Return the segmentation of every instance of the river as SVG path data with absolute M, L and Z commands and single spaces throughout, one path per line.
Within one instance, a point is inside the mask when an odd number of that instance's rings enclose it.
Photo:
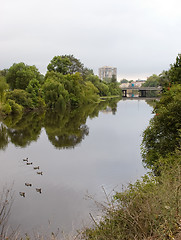
M 41 232 L 46 234 L 59 230 L 68 233 L 87 225 L 91 224 L 90 213 L 96 217 L 96 209 L 92 197 L 97 201 L 101 201 L 105 200 L 104 190 L 109 194 L 115 191 L 119 191 L 123 186 L 138 179 L 146 172 L 141 161 L 140 146 L 142 139 L 142 132 L 147 127 L 152 116 L 152 106 L 145 101 L 146 100 L 122 100 L 112 106 L 102 107 L 100 111 L 97 107 L 89 107 L 85 110 L 80 109 L 68 115 L 49 113 L 39 115 L 35 114 L 30 114 L 26 117 L 22 118 L 8 118 L 1 123 L 0 146 L 0 191 L 2 191 L 3 187 L 12 188 L 14 199 L 8 224 L 14 229 L 19 226 L 19 230 L 24 233 Z M 28 165 L 22 160 L 28 157 L 28 161 L 33 164 Z M 20 196 L 19 192 L 24 192 L 26 197 Z M 30 183 L 32 186 L 26 186 L 25 183 Z M 38 170 L 33 169 L 39 166 Z

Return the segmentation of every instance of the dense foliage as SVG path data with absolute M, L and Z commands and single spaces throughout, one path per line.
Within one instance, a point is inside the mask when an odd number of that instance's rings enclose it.
M 142 86 L 145 87 L 158 87 L 160 84 L 159 80 L 160 80 L 159 76 L 158 76 L 155 74 L 151 75 L 153 76 L 148 77 L 145 83 L 144 82 Z
M 180 79 L 181 71 L 181 66 L 179 65 L 180 61 L 181 55 L 178 55 L 175 65 L 171 65 L 171 69 L 167 72 L 167 76 L 169 80 L 168 86 L 164 93 L 163 93 L 161 98 L 159 102 L 158 101 L 154 110 L 155 116 L 151 119 L 150 124 L 144 132 L 143 136 L 142 151 L 143 160 L 146 166 L 156 169 L 158 164 L 158 159 L 161 157 L 165 157 L 169 154 L 173 154 L 180 145 L 181 134 L 181 77 Z
M 44 77 L 35 66 L 31 66 L 21 63 L 14 64 L 8 69 L 0 70 L 0 111 L 5 115 L 17 113 L 28 110 L 48 108 L 60 110 L 78 107 L 84 104 L 88 104 L 98 102 L 100 101 L 100 97 L 105 96 L 117 95 L 121 96 L 121 90 L 115 80 L 110 83 L 103 82 L 96 76 L 94 74 L 92 70 L 87 68 L 77 59 L 72 55 L 64 55 L 60 56 L 55 56 L 50 62 L 47 67 L 48 71 Z

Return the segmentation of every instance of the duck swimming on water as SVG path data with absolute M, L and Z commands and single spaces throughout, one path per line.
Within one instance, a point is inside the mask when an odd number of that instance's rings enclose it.
M 28 162 L 28 158 L 26 158 L 24 159 L 22 160 Z
M 20 196 L 25 197 L 25 192 L 19 192 Z
M 25 183 L 25 186 L 30 186 L 31 188 L 32 184 L 28 183 Z
M 37 189 L 35 190 L 41 194 L 42 192 L 41 188 L 35 188 Z
M 36 170 L 39 169 L 39 166 L 33 168 Z
M 30 162 L 25 163 L 28 165 L 32 165 L 34 163 Z

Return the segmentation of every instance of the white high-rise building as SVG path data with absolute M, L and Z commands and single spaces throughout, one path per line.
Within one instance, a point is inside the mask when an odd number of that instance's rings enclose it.
M 107 81 L 111 81 L 112 78 L 113 80 L 113 78 L 117 80 L 117 68 L 106 66 L 99 68 L 99 78 L 102 80 Z

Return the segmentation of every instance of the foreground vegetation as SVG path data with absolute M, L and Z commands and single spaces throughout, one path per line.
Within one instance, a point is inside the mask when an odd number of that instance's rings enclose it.
M 21 63 L 14 64 L 8 69 L 0 70 L 0 111 L 3 115 L 18 114 L 36 109 L 50 109 L 59 110 L 72 109 L 87 104 L 91 104 L 100 101 L 100 97 L 114 95 L 121 96 L 121 91 L 115 79 L 111 79 L 109 83 L 102 81 L 96 76 L 94 74 L 92 70 L 84 67 L 82 63 L 72 55 L 65 55 L 61 56 L 55 56 L 51 61 L 47 67 L 47 72 L 45 76 L 42 75 L 35 66 L 29 66 L 21 62 Z

